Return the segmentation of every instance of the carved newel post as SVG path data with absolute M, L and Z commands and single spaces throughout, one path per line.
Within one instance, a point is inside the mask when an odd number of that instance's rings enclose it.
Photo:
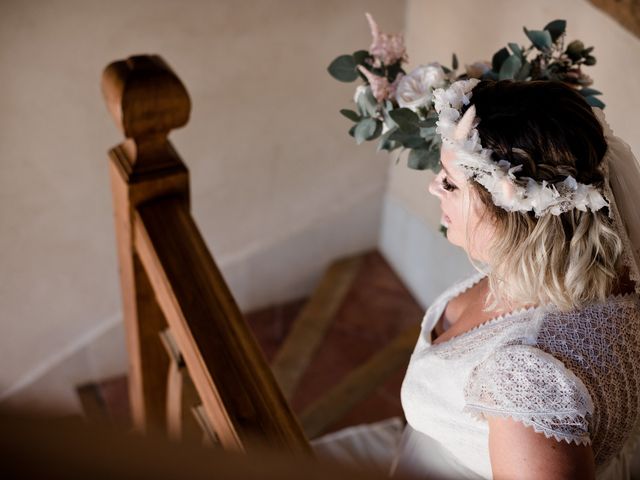
M 167 326 L 146 273 L 133 246 L 133 215 L 137 206 L 144 202 L 166 195 L 181 196 L 188 210 L 189 200 L 189 187 L 188 170 L 167 138 L 170 131 L 185 125 L 189 118 L 191 103 L 186 89 L 168 65 L 158 56 L 142 55 L 111 63 L 103 72 L 102 89 L 109 111 L 126 138 L 124 142 L 109 151 L 109 160 L 123 305 L 123 312 L 129 356 L 129 392 L 134 425 L 140 431 L 166 432 L 166 398 L 169 358 L 158 336 Z

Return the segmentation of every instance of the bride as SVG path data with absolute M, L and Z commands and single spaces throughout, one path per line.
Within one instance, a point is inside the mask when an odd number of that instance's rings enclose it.
M 429 191 L 439 199 L 448 241 L 464 249 L 479 272 L 444 292 L 428 310 L 400 392 L 407 423 L 401 438 L 391 473 L 432 478 L 520 478 L 550 479 L 629 478 L 628 461 L 640 420 L 640 299 L 639 295 L 640 217 L 634 199 L 640 195 L 640 167 L 625 142 L 614 136 L 599 108 L 592 109 L 578 92 L 559 82 L 478 81 L 458 80 L 447 89 L 434 91 L 435 107 L 439 115 L 437 130 L 442 139 L 441 170 L 429 186 Z

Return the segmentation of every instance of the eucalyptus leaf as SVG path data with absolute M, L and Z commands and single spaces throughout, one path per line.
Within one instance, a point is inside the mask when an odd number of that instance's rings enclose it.
M 592 88 L 586 87 L 583 88 L 578 91 L 585 97 L 595 95 L 600 95 L 603 93 L 598 90 Z
M 583 55 L 583 51 L 585 50 L 584 43 L 579 40 L 573 40 L 567 47 L 565 52 L 573 61 L 580 59 Z
M 591 66 L 596 64 L 596 59 L 594 56 L 588 55 L 585 59 L 585 65 Z
M 373 140 L 377 138 L 381 135 L 383 124 L 380 120 L 376 120 L 376 127 L 373 134 L 369 137 L 368 136 L 367 140 Z
M 516 75 L 519 71 L 522 66 L 522 62 L 519 56 L 515 55 L 510 55 L 503 63 L 500 69 L 499 74 L 499 80 L 514 79 Z
M 419 131 L 409 133 L 399 129 L 389 136 L 389 139 L 395 141 L 399 143 L 403 146 L 407 148 L 425 148 L 427 144 L 424 139 L 420 136 Z
M 529 30 L 525 27 L 523 27 L 525 33 L 530 40 L 537 49 L 542 51 L 546 51 L 550 49 L 552 45 L 552 40 L 550 32 L 546 30 Z
M 594 96 L 589 96 L 585 98 L 585 99 L 589 105 L 597 107 L 604 109 L 605 105 L 601 100 Z
M 507 48 L 503 48 L 495 53 L 492 58 L 492 71 L 499 72 L 503 62 L 510 56 L 510 54 Z
M 328 73 L 336 79 L 343 82 L 350 82 L 355 81 L 358 77 L 358 72 L 356 68 L 356 63 L 352 55 L 342 55 L 334 59 L 328 67 Z
M 458 59 L 455 53 L 453 53 L 452 58 L 452 68 L 453 70 L 457 70 L 459 65 Z
M 360 121 L 361 117 L 359 114 L 352 110 L 348 109 L 342 109 L 341 108 L 340 113 L 347 118 L 355 122 L 356 122 Z
M 377 148 L 376 149 L 377 152 L 383 151 L 387 151 L 391 152 L 398 148 L 402 148 L 401 147 L 398 143 L 391 140 L 385 139 L 381 139 L 378 144 Z
M 390 129 L 397 129 L 398 125 L 392 118 L 388 113 L 392 110 L 386 111 L 388 110 L 383 110 L 382 114 L 383 112 L 384 121 Z
M 532 68 L 532 64 L 526 61 L 524 63 L 515 77 L 515 80 L 522 81 L 526 80 L 529 76 L 531 72 Z
M 419 128 L 419 124 L 420 120 L 418 116 L 411 110 L 407 108 L 400 108 L 388 112 L 390 116 L 399 127 L 402 130 L 408 132 L 416 132 Z
M 420 130 L 420 135 L 427 140 L 431 140 L 436 133 L 436 128 L 434 127 L 421 127 Z
M 428 150 L 424 149 L 412 149 L 409 155 L 407 164 L 409 166 L 407 167 L 418 170 L 423 170 L 427 168 L 427 162 Z
M 369 57 L 370 55 L 368 51 L 364 50 L 359 50 L 355 52 L 354 52 L 352 56 L 356 65 L 361 65 L 365 63 L 365 59 Z
M 546 25 L 543 30 L 549 31 L 551 36 L 551 40 L 554 42 L 565 32 L 566 28 L 566 21 L 559 19 L 551 22 Z
M 522 59 L 523 59 L 523 55 L 522 51 L 520 47 L 517 43 L 510 43 L 508 44 L 511 49 L 513 53 Z
M 355 127 L 354 136 L 358 145 L 371 138 L 374 134 L 376 132 L 377 124 L 376 120 L 369 118 L 365 118 L 358 122 Z
M 429 116 L 429 115 L 425 118 L 426 119 L 419 122 L 419 126 L 422 128 L 427 127 L 435 127 L 436 123 L 438 120 L 437 114 L 436 116 Z
M 376 115 L 377 111 L 377 102 L 371 90 L 371 86 L 367 86 L 366 90 L 363 94 L 359 95 L 357 100 L 357 104 L 361 112 L 365 115 L 372 117 Z
M 408 159 L 408 165 L 410 168 L 419 170 L 432 169 L 439 163 L 439 156 L 432 151 L 425 149 L 421 149 L 417 148 L 411 150 Z
M 355 137 L 355 130 L 357 126 L 357 124 L 351 127 L 348 132 L 350 136 Z
M 397 143 L 390 139 L 390 138 L 398 128 L 397 126 L 389 129 L 388 131 L 381 135 L 380 139 L 378 144 L 377 151 L 386 150 L 390 151 L 396 147 Z

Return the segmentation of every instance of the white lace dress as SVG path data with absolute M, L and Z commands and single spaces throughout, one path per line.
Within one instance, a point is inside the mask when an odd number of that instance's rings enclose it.
M 463 334 L 436 345 L 430 344 L 430 334 L 449 301 L 481 280 L 484 275 L 478 274 L 446 290 L 427 311 L 422 326 L 422 331 L 412 356 L 401 391 L 402 404 L 408 422 L 395 460 L 394 471 L 440 478 L 492 478 L 489 455 L 487 416 L 511 417 L 555 440 L 591 445 L 594 452 L 598 479 L 628 478 L 628 458 L 632 449 L 640 417 L 640 297 L 636 294 L 612 296 L 606 302 L 563 314 L 549 307 L 524 309 L 492 319 Z

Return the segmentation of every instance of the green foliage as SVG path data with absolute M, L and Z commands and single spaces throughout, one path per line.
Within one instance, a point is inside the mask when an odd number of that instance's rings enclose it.
M 538 50 L 545 51 L 551 49 L 553 43 L 550 32 L 546 30 L 538 31 L 540 30 L 529 30 L 525 27 L 523 27 L 524 32 Z
M 522 66 L 522 62 L 519 56 L 514 54 L 509 56 L 502 64 L 499 73 L 499 80 L 510 79 L 514 79 L 516 75 L 520 70 Z
M 336 79 L 343 82 L 351 82 L 359 78 L 359 73 L 357 70 L 357 64 L 353 56 L 354 55 L 341 55 L 332 61 L 328 68 L 330 75 Z
M 378 109 L 378 105 L 376 100 L 372 92 L 370 87 L 367 87 L 365 92 L 358 97 L 357 102 L 358 109 L 362 117 L 372 117 L 376 116 Z
M 508 49 L 503 47 L 503 48 L 494 54 L 492 60 L 492 71 L 499 72 L 503 62 L 510 56 Z
M 419 170 L 431 169 L 433 170 L 439 163 L 439 151 L 422 148 L 416 148 L 411 150 L 408 159 L 408 167 Z
M 585 99 L 589 105 L 597 107 L 604 109 L 605 105 L 601 100 L 594 96 L 586 96 Z
M 361 116 L 357 113 L 349 109 L 342 109 L 341 108 L 340 113 L 347 118 L 355 122 L 358 122 L 361 118 Z
M 523 59 L 523 53 L 521 48 L 518 44 L 514 43 L 510 43 L 508 44 L 513 53 L 519 57 L 522 62 Z
M 339 112 L 354 123 L 348 132 L 359 144 L 377 139 L 377 151 L 410 150 L 407 159 L 408 167 L 419 170 L 428 169 L 438 172 L 440 168 L 439 158 L 442 141 L 436 130 L 437 115 L 431 103 L 415 110 L 400 107 L 393 96 L 379 103 L 374 96 L 367 79 L 357 67 L 361 66 L 375 75 L 385 78 L 391 85 L 399 74 L 406 74 L 402 68 L 403 59 L 391 65 L 380 64 L 367 50 L 359 50 L 350 55 L 342 55 L 333 60 L 327 69 L 332 76 L 341 82 L 352 82 L 360 77 L 366 87 L 358 96 L 355 109 L 343 109 Z M 587 47 L 581 40 L 573 40 L 565 47 L 567 21 L 560 19 L 548 22 L 542 30 L 533 30 L 523 27 L 523 32 L 531 43 L 525 46 L 511 41 L 493 55 L 490 68 L 482 73 L 482 79 L 525 81 L 541 79 L 568 83 L 578 91 L 590 105 L 604 108 L 605 104 L 598 97 L 603 93 L 591 87 L 592 80 L 582 72 L 581 67 L 595 65 L 597 60 L 593 54 L 594 46 Z M 469 76 L 466 72 L 457 75 L 460 61 L 454 52 L 451 57 L 451 68 L 441 65 L 449 83 Z M 383 125 L 387 129 L 383 135 Z
M 546 25 L 543 30 L 549 31 L 551 38 L 552 42 L 556 42 L 565 32 L 566 28 L 566 20 L 554 20 Z
M 377 137 L 380 133 L 382 129 L 382 123 L 371 118 L 364 118 L 357 123 L 355 127 L 354 134 L 355 139 L 357 144 L 361 144 L 367 140 L 371 140 Z
M 401 130 L 407 133 L 414 133 L 418 131 L 420 126 L 419 124 L 420 122 L 418 115 L 411 110 L 407 108 L 400 108 L 388 112 L 390 117 L 391 117 Z

